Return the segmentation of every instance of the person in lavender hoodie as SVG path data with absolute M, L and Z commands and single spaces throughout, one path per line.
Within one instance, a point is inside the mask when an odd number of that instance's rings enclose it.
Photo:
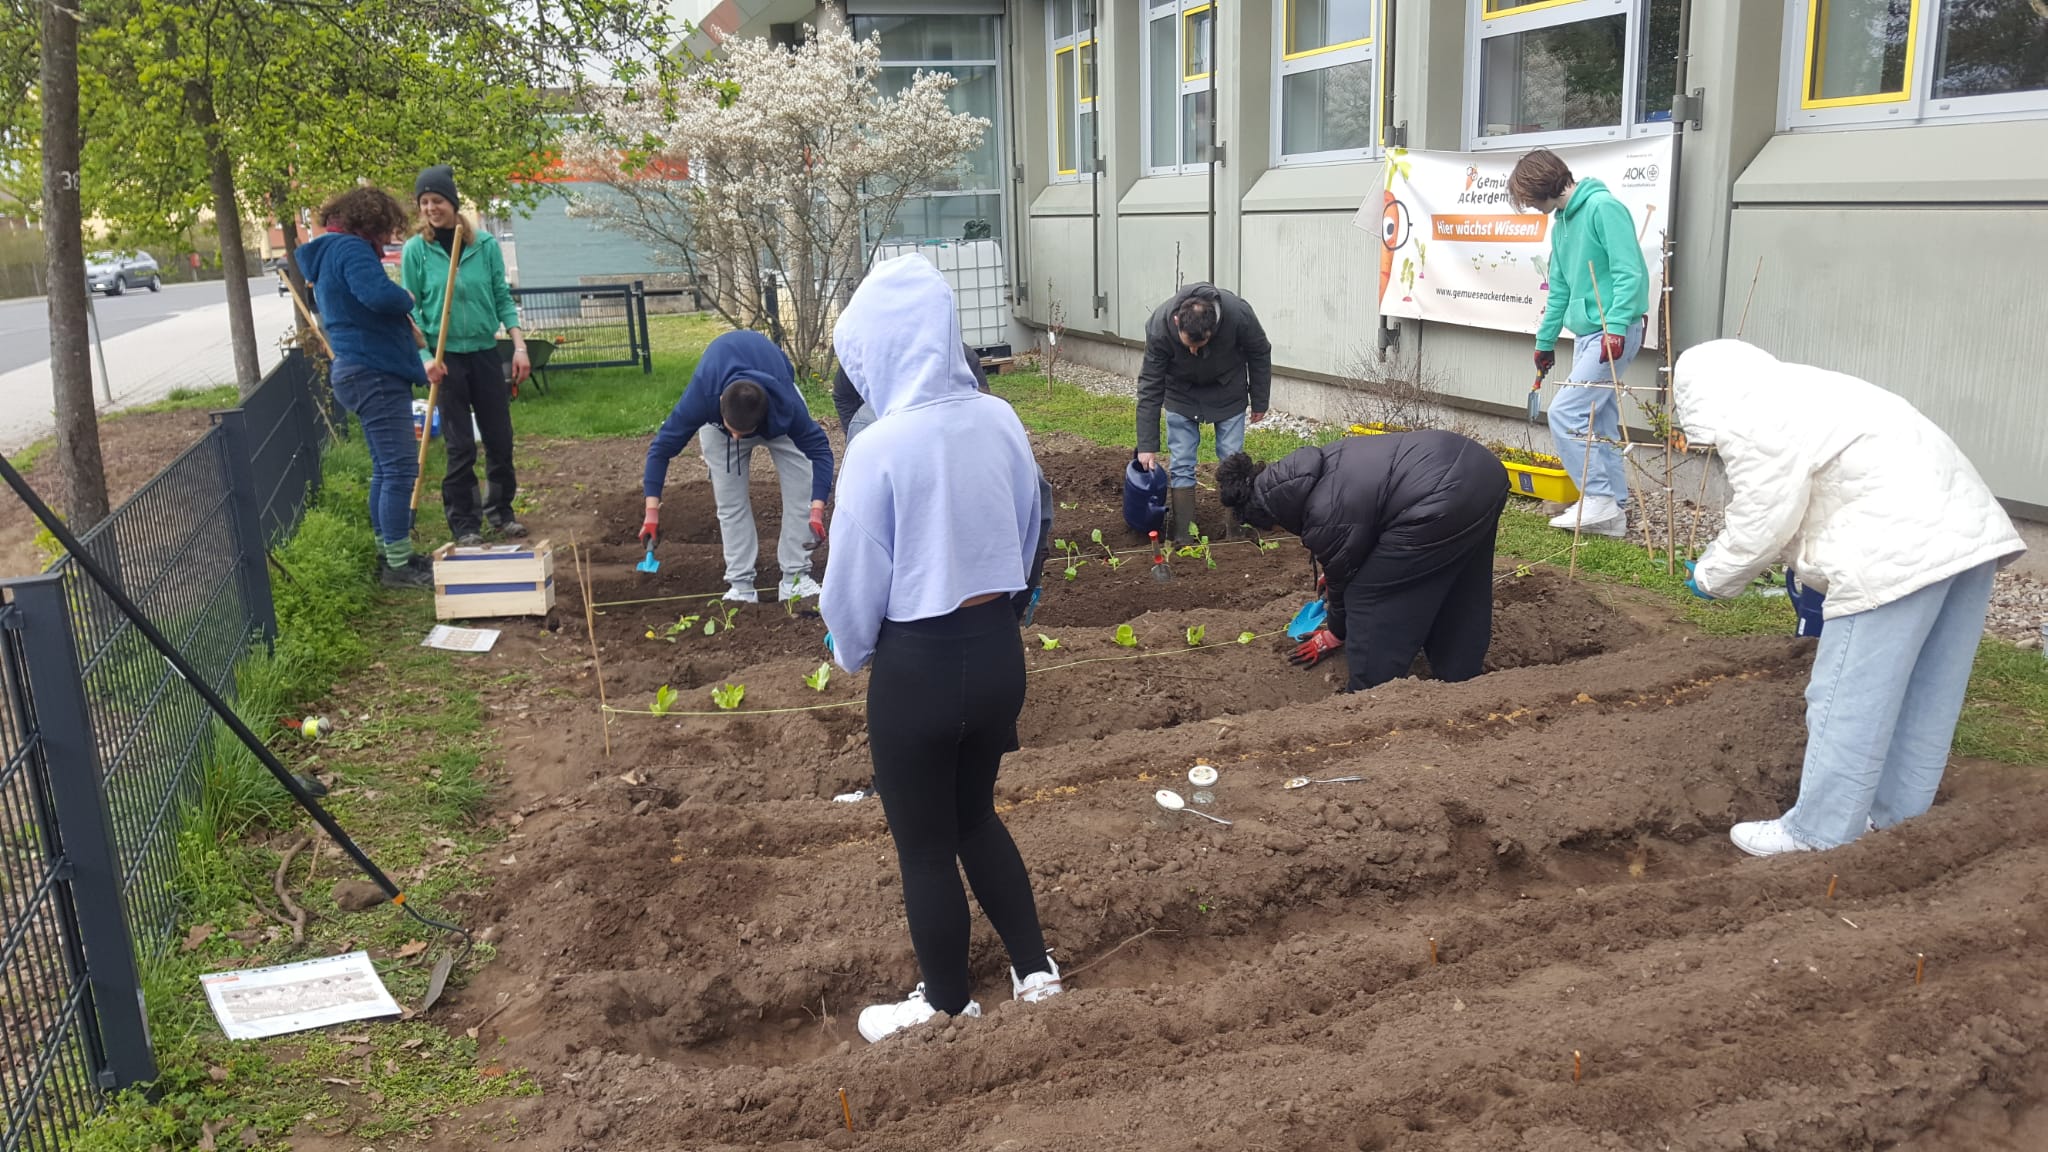
M 1016 724 L 1025 693 L 1025 666 L 1018 624 L 1032 602 L 1032 570 L 1043 532 L 1040 477 L 1025 430 L 1007 403 L 979 392 L 959 352 L 963 341 L 950 287 L 932 265 L 914 254 L 875 265 L 838 320 L 834 345 L 849 378 L 879 418 L 846 450 L 832 523 L 833 551 L 820 605 L 839 665 L 850 672 L 871 666 L 867 711 L 875 781 L 898 853 L 911 938 L 923 979 L 908 999 L 863 1009 L 858 1029 L 870 1043 L 944 1015 L 979 1016 L 968 968 L 970 922 L 961 869 L 1010 956 L 1013 998 L 1035 1003 L 1062 991 L 1058 969 L 1046 950 L 1027 870 L 994 805 L 993 788 L 1001 758 L 1018 747 Z

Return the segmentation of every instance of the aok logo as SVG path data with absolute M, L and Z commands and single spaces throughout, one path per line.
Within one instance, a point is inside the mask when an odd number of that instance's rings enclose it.
M 1626 168 L 1623 177 L 1624 183 L 1632 184 L 1653 183 L 1657 180 L 1660 174 L 1660 167 L 1654 164 Z

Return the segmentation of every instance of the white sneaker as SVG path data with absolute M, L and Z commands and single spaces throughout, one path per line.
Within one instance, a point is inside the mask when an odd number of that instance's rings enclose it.
M 1575 502 L 1568 506 L 1558 515 L 1552 518 L 1548 522 L 1551 527 L 1571 531 L 1579 521 L 1579 514 L 1580 502 Z
M 1765 821 L 1738 823 L 1731 828 L 1730 837 L 1735 846 L 1751 856 L 1766 857 L 1785 853 L 1815 851 L 1813 847 L 1797 840 L 1785 829 L 1782 819 Z
M 1013 999 L 1020 1002 L 1037 1003 L 1063 992 L 1061 976 L 1057 965 L 1049 951 L 1045 957 L 1050 971 L 1034 973 L 1019 980 L 1014 965 L 1010 970 L 1013 986 Z
M 1622 539 L 1627 538 L 1627 522 L 1624 515 L 1617 515 L 1613 518 L 1600 522 L 1587 522 L 1580 528 L 1582 535 L 1594 535 Z
M 796 578 L 785 578 L 781 586 L 780 595 L 786 599 L 812 599 L 822 595 L 822 587 L 808 572 Z
M 723 595 L 722 599 L 729 602 L 750 603 L 759 603 L 759 595 L 757 590 L 751 587 L 745 587 L 738 585 L 731 585 Z
M 921 981 L 910 996 L 903 1002 L 871 1006 L 862 1010 L 858 1018 L 858 1029 L 863 1038 L 874 1044 L 895 1033 L 930 1021 L 940 1013 L 925 1000 L 924 986 Z M 959 1016 L 978 1017 L 982 1014 L 978 1002 L 970 1001 Z

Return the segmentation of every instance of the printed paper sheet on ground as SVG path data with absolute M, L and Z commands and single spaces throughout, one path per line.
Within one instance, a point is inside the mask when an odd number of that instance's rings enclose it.
M 1549 289 L 1550 218 L 1537 212 L 1517 212 L 1509 203 L 1505 182 L 1521 152 L 1479 153 L 1391 150 L 1386 159 L 1386 190 L 1366 199 L 1353 223 L 1381 235 L 1380 307 L 1383 315 L 1533 334 L 1540 323 Z M 1662 243 L 1669 214 L 1671 137 L 1655 136 L 1627 141 L 1555 148 L 1578 178 L 1598 177 L 1631 211 L 1650 274 L 1651 323 L 1645 345 L 1661 346 L 1657 320 L 1663 285 Z

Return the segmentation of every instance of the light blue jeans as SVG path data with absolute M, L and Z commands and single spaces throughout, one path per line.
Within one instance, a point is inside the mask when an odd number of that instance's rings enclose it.
M 1196 470 L 1202 425 L 1199 420 L 1168 411 L 1165 415 L 1171 488 L 1190 488 L 1196 486 Z M 1214 443 L 1218 461 L 1243 450 L 1247 418 L 1245 410 L 1214 424 Z
M 845 429 L 845 443 L 849 445 L 859 433 L 879 418 L 870 404 L 863 403 L 854 415 L 847 423 Z
M 1611 367 L 1600 360 L 1601 333 L 1577 337 L 1567 382 L 1560 386 L 1550 405 L 1549 420 L 1555 451 L 1576 486 L 1584 495 L 1608 497 L 1625 506 L 1629 497 L 1626 461 L 1614 443 L 1620 441 L 1620 411 L 1612 381 L 1624 375 L 1641 346 L 1647 325 L 1640 319 L 1627 330 L 1624 354 Z M 1597 439 L 1592 445 L 1589 459 L 1586 441 L 1589 420 Z
M 1832 848 L 1860 838 L 1870 822 L 1883 829 L 1928 811 L 1941 781 L 1986 618 L 1997 565 L 1991 561 L 1876 608 L 1830 620 L 1820 636 L 1806 697 L 1808 738 L 1798 801 L 1783 817 L 1784 827 L 1795 839 L 1818 848 Z

